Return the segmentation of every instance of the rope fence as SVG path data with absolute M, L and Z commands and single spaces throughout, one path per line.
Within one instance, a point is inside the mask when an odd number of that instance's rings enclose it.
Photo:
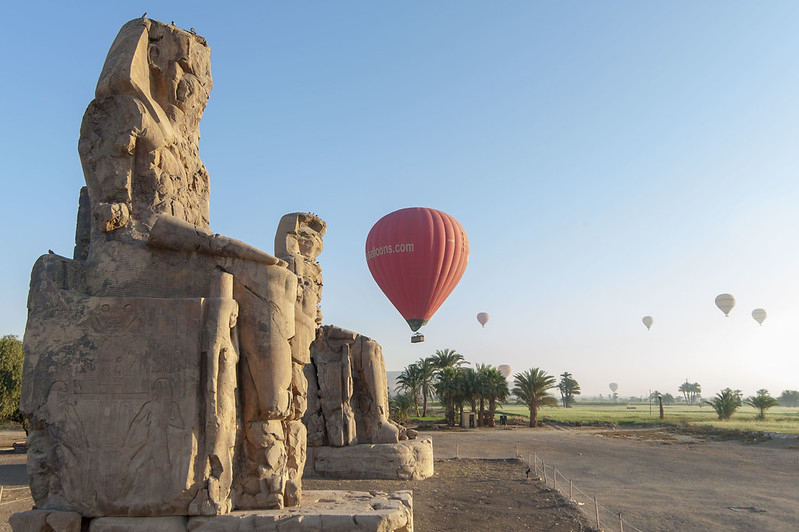
M 4 486 L 0 485 L 0 506 L 16 502 L 21 498 L 28 497 L 30 488 L 27 486 L 12 486 L 14 487 Z M 10 500 L 4 500 L 8 495 L 13 496 L 15 492 L 21 492 L 29 492 L 27 493 L 23 493 L 21 497 L 16 497 Z
M 598 498 L 588 494 L 575 485 L 573 481 L 567 478 L 553 465 L 547 464 L 544 459 L 540 458 L 535 453 L 531 453 L 526 457 L 520 453 L 517 445 L 516 457 L 528 466 L 528 479 L 542 481 L 545 487 L 551 486 L 553 490 L 568 498 L 568 502 L 581 510 L 597 530 L 605 531 L 636 532 L 644 532 L 622 518 L 621 512 L 614 511 L 600 504 Z

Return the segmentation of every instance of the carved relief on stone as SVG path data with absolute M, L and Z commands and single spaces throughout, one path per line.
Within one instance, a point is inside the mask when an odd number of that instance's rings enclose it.
M 203 319 L 203 299 L 173 299 L 89 297 L 64 289 L 43 295 L 33 286 L 30 313 L 25 339 L 26 358 L 21 406 L 30 422 L 28 464 L 32 494 L 38 508 L 74 510 L 86 516 L 113 515 L 162 515 L 180 509 L 185 511 L 204 475 L 197 465 L 197 441 L 201 436 L 198 399 L 200 376 L 199 358 Z M 34 269 L 55 272 L 52 263 L 66 260 L 43 257 Z

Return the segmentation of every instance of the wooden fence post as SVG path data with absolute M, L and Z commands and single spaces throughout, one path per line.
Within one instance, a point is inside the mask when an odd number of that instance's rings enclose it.
M 542 460 L 542 466 L 544 483 L 546 487 L 546 485 L 548 481 L 547 476 L 546 466 L 545 461 Z
M 600 525 L 599 512 L 597 497 L 595 496 L 594 498 L 595 508 L 596 526 L 599 531 L 601 529 Z
M 553 487 L 556 492 L 557 490 L 557 469 L 553 467 Z
M 623 532 L 623 522 L 620 511 L 618 515 L 619 519 L 619 526 L 620 532 Z

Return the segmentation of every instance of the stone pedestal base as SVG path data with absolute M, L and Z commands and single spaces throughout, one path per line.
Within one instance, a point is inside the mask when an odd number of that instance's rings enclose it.
M 284 532 L 316 532 L 322 530 L 326 532 L 413 532 L 412 491 L 400 491 L 391 493 L 346 491 L 304 491 L 302 506 L 275 510 L 236 511 L 229 514 L 211 517 L 103 517 L 87 520 L 89 532 Z M 14 532 L 78 532 L 82 531 L 80 515 L 70 512 L 34 510 L 13 515 L 10 520 Z
M 341 447 L 308 447 L 304 475 L 316 475 L 333 478 L 358 479 L 420 480 L 432 476 L 434 472 L 434 464 L 432 439 L 405 440 L 398 443 L 384 444 L 364 444 Z

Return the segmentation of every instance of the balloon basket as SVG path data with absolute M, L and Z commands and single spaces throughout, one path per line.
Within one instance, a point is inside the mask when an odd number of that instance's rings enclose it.
M 420 333 L 418 333 L 411 336 L 411 343 L 417 343 L 424 342 L 424 337 L 425 336 Z

